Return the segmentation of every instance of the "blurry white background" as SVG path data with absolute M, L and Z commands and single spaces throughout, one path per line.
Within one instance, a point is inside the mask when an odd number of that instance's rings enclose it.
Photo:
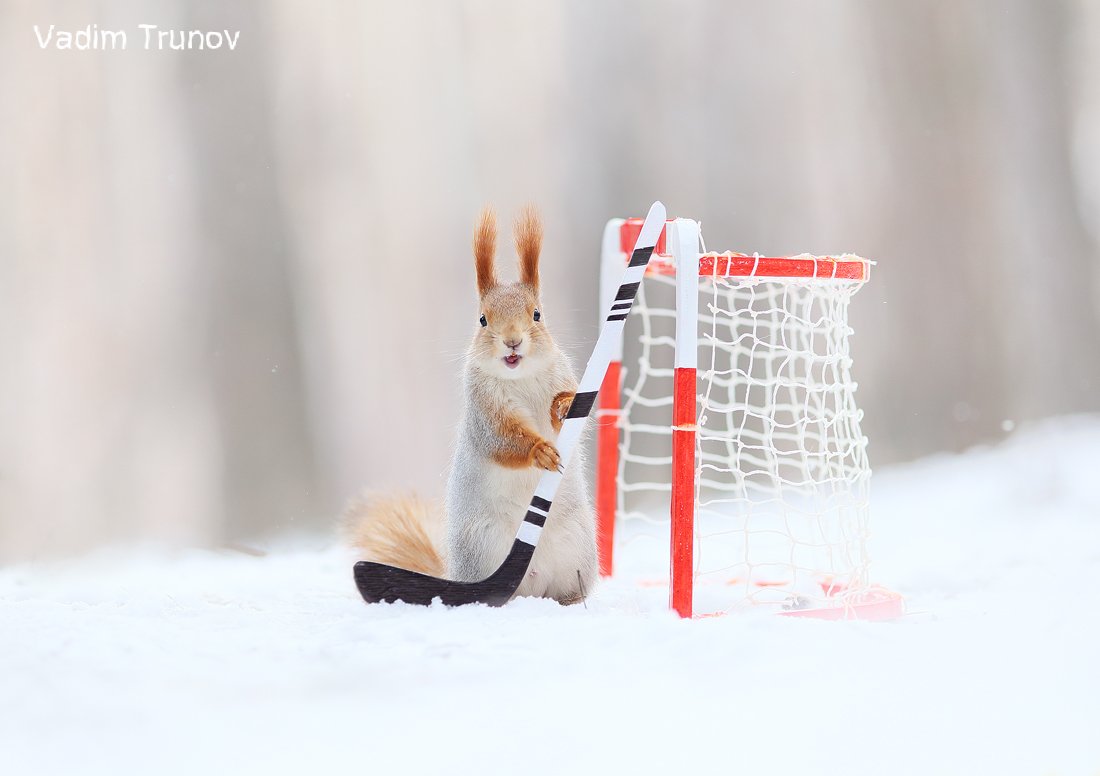
M 880 263 L 853 306 L 855 373 L 874 465 L 999 439 L 1013 424 L 1100 407 L 1100 5 L 1083 1 L 872 2 L 454 2 L 5 2 L 0 6 L 0 347 L 0 562 L 69 555 L 103 544 L 139 540 L 212 546 L 290 530 L 327 531 L 344 500 L 362 486 L 405 486 L 440 495 L 459 406 L 459 359 L 477 318 L 468 238 L 476 211 L 489 201 L 507 218 L 528 200 L 542 207 L 547 227 L 543 272 L 546 307 L 558 339 L 581 358 L 595 336 L 600 230 L 608 217 L 640 214 L 657 197 L 676 215 L 700 219 L 709 248 L 773 253 L 853 251 Z M 241 29 L 235 52 L 40 51 L 32 25 L 77 29 L 93 23 L 102 28 Z

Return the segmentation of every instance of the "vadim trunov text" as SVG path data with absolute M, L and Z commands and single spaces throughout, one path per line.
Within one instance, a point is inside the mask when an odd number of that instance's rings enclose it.
M 165 29 L 153 24 L 138 24 L 133 34 L 134 48 L 157 51 L 176 50 L 235 49 L 239 40 L 240 30 L 185 30 Z M 46 28 L 36 24 L 33 29 L 40 49 L 77 50 L 81 51 L 96 50 L 124 50 L 128 48 L 131 38 L 125 30 L 112 30 L 100 29 L 95 23 L 77 30 L 58 29 L 52 23 Z

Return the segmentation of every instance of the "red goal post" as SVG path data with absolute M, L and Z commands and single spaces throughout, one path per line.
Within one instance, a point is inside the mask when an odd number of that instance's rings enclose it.
M 696 615 L 696 589 L 720 577 L 726 587 L 743 586 L 749 603 L 778 603 L 784 613 L 830 617 L 895 616 L 901 612 L 901 598 L 868 584 L 865 539 L 869 469 L 849 372 L 847 300 L 868 279 L 871 262 L 856 256 L 767 256 L 703 252 L 699 223 L 686 219 L 670 219 L 659 241 L 631 318 L 640 317 L 641 333 L 628 327 L 623 339 L 642 348 L 636 362 L 624 365 L 624 342 L 620 342 L 601 388 L 597 418 L 596 495 L 601 573 L 610 576 L 615 564 L 616 523 L 631 512 L 623 504 L 636 491 L 667 498 L 670 606 L 682 616 Z M 641 225 L 641 219 L 613 219 L 604 231 L 600 302 L 612 295 Z M 708 568 L 696 558 L 696 546 L 712 542 L 711 556 L 725 555 Z M 645 297 L 651 281 L 666 286 L 665 307 Z M 657 421 L 634 421 L 634 413 L 649 412 Z M 644 468 L 649 474 L 634 475 L 632 467 Z M 708 360 L 700 372 L 700 351 Z M 696 525 L 701 512 L 708 526 Z

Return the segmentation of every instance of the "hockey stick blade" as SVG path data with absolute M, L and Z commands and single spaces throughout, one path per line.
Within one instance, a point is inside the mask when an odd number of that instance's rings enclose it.
M 427 605 L 438 599 L 445 605 L 454 606 L 476 603 L 500 606 L 512 598 L 525 576 L 564 471 L 578 442 L 607 370 L 617 339 L 621 337 L 629 307 L 624 302 L 632 304 L 665 222 L 665 207 L 656 201 L 647 214 L 633 250 L 617 294 L 606 313 L 600 333 L 558 435 L 557 446 L 561 460 L 561 471 L 543 473 L 510 551 L 498 569 L 486 579 L 476 582 L 460 582 L 438 578 L 375 562 L 361 561 L 354 565 L 354 580 L 364 600 L 370 603 L 403 601 L 410 604 Z
M 441 579 L 383 564 L 366 561 L 357 562 L 354 567 L 354 577 L 360 593 L 367 602 L 403 602 L 420 605 L 430 605 L 436 598 L 449 607 L 478 602 L 498 607 L 509 601 L 525 575 L 535 547 L 515 539 L 509 554 L 498 570 L 485 580 L 469 583 Z

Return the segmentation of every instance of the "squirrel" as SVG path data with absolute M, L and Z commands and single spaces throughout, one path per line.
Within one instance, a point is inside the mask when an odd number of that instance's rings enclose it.
M 348 540 L 370 560 L 459 581 L 475 582 L 493 574 L 508 553 L 542 471 L 560 471 L 561 458 L 553 442 L 578 386 L 570 362 L 551 337 L 539 295 L 539 264 L 543 231 L 537 212 L 529 206 L 515 223 L 515 243 L 519 261 L 519 282 L 501 283 L 495 272 L 496 222 L 492 209 L 484 209 L 476 226 L 472 242 L 481 315 L 465 360 L 463 409 L 442 512 L 416 496 L 369 493 L 349 504 L 343 517 Z M 527 573 L 515 595 L 553 598 L 563 604 L 580 602 L 592 589 L 597 577 L 596 520 L 583 475 L 583 460 L 579 450 L 567 467 Z

